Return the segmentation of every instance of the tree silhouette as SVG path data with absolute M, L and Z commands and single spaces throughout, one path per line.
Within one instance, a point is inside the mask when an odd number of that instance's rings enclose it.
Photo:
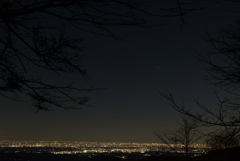
M 79 86 L 68 82 L 68 83 L 58 85 L 48 82 L 44 79 L 32 71 L 31 68 L 41 69 L 43 72 L 50 71 L 59 75 L 66 73 L 79 73 L 83 78 L 88 79 L 86 71 L 81 65 L 82 54 L 79 46 L 80 38 L 75 38 L 69 34 L 69 26 L 73 26 L 79 30 L 91 33 L 103 35 L 114 36 L 107 27 L 108 26 L 142 25 L 144 21 L 136 18 L 132 14 L 136 11 L 140 12 L 133 3 L 117 1 L 97 1 L 91 0 L 87 1 L 77 0 L 70 0 L 66 1 L 58 0 L 23 1 L 18 0 L 14 1 L 0 1 L 0 17 L 1 29 L 0 48 L 1 52 L 0 67 L 0 94 L 6 98 L 17 99 L 13 93 L 21 93 L 27 95 L 34 102 L 34 106 L 41 110 L 48 110 L 53 107 L 58 107 L 67 109 L 71 108 L 75 108 L 87 102 L 89 98 L 85 96 L 81 96 L 81 92 L 97 90 L 92 88 L 79 88 Z M 118 12 L 122 9 L 127 12 Z
M 193 113 L 185 106 L 183 102 L 178 102 L 171 92 L 163 95 L 167 100 L 171 102 L 173 108 L 179 112 L 186 115 L 191 117 L 207 125 L 226 126 L 240 126 L 240 105 L 239 101 L 240 95 L 239 96 L 240 87 L 239 89 L 240 77 L 240 54 L 239 50 L 240 44 L 240 24 L 239 21 L 234 28 L 228 29 L 220 32 L 220 37 L 216 38 L 209 37 L 209 41 L 212 45 L 214 50 L 206 57 L 200 55 L 200 60 L 208 65 L 208 73 L 207 78 L 214 86 L 214 94 L 217 99 L 216 108 L 209 108 L 203 105 L 199 99 L 194 98 L 194 102 L 202 111 L 202 113 Z M 226 96 L 222 95 L 226 94 Z
M 36 72 L 48 72 L 59 75 L 67 73 L 76 73 L 81 75 L 84 79 L 88 79 L 86 71 L 82 66 L 81 62 L 83 55 L 79 46 L 81 39 L 70 33 L 72 29 L 93 34 L 115 37 L 111 30 L 112 27 L 126 26 L 141 26 L 145 25 L 147 16 L 155 16 L 164 18 L 166 17 L 179 16 L 183 18 L 186 12 L 184 6 L 189 4 L 176 3 L 176 7 L 165 9 L 158 6 L 159 14 L 153 14 L 148 12 L 143 1 L 137 2 L 138 1 L 116 0 L 109 1 L 105 0 L 98 1 L 92 0 L 44 0 L 32 1 L 10 0 L 2 0 L 0 3 L 0 30 L 1 34 L 0 41 L 0 95 L 4 97 L 16 100 L 15 94 L 24 94 L 33 101 L 35 107 L 39 110 L 48 110 L 54 107 L 69 109 L 70 108 L 78 108 L 87 102 L 89 98 L 81 95 L 83 91 L 93 91 L 99 89 L 89 88 L 81 88 L 77 85 L 70 82 L 66 82 L 59 84 L 51 83 L 43 76 Z M 165 21 L 160 21 L 161 26 Z
M 38 73 L 49 72 L 59 75 L 67 73 L 76 73 L 81 75 L 84 79 L 88 79 L 86 71 L 81 63 L 83 55 L 79 44 L 82 40 L 71 33 L 72 28 L 78 31 L 107 36 L 116 37 L 111 31 L 111 27 L 128 26 L 143 26 L 146 22 L 145 16 L 169 17 L 174 16 L 179 16 L 183 17 L 185 13 L 184 7 L 178 3 L 177 7 L 166 9 L 159 7 L 160 14 L 152 14 L 145 9 L 145 2 L 112 0 L 113 1 L 104 0 L 99 1 L 91 0 L 42 0 L 32 1 L 10 0 L 2 0 L 0 3 L 0 21 L 1 25 L 0 30 L 2 34 L 0 38 L 0 95 L 7 98 L 17 100 L 16 94 L 23 94 L 32 100 L 35 107 L 39 110 L 48 110 L 54 107 L 67 109 L 72 108 L 78 108 L 90 99 L 86 96 L 82 96 L 82 91 L 93 91 L 99 89 L 89 88 L 80 88 L 78 84 L 74 84 L 70 82 L 64 82 L 59 84 L 51 83 L 45 79 L 45 77 Z M 164 24 L 163 20 L 160 24 Z
M 216 148 L 221 148 L 232 147 L 239 144 L 240 111 L 240 104 L 239 100 L 240 96 L 239 92 L 240 92 L 240 42 L 240 21 L 237 21 L 235 26 L 220 31 L 218 37 L 212 37 L 209 33 L 207 41 L 212 45 L 212 49 L 207 56 L 199 54 L 199 60 L 203 62 L 207 67 L 208 72 L 206 77 L 209 82 L 214 86 L 214 94 L 216 97 L 217 102 L 215 107 L 210 107 L 206 106 L 201 102 L 199 98 L 193 98 L 195 105 L 201 110 L 197 112 L 192 111 L 190 107 L 187 107 L 184 101 L 180 101 L 170 92 L 161 95 L 170 102 L 172 106 L 176 111 L 197 121 L 204 126 L 209 127 L 214 127 L 208 136 L 207 142 L 211 147 Z M 239 1 L 229 1 L 231 2 L 235 2 L 239 5 Z
M 176 131 L 169 131 L 160 133 L 155 133 L 157 137 L 161 140 L 161 142 L 165 144 L 174 151 L 177 152 L 179 148 L 179 145 L 181 145 L 185 148 L 184 149 L 186 156 L 189 156 L 190 149 L 189 151 L 190 145 L 191 145 L 195 143 L 200 139 L 202 138 L 202 136 L 198 129 L 199 127 L 198 123 L 195 121 L 191 119 L 186 117 L 181 117 L 182 121 L 181 122 L 176 129 Z
M 211 147 L 213 149 L 217 149 L 232 148 L 240 145 L 240 139 L 239 128 L 231 126 L 232 127 L 221 127 L 217 130 L 213 132 L 210 132 L 207 137 L 206 141 L 207 145 Z

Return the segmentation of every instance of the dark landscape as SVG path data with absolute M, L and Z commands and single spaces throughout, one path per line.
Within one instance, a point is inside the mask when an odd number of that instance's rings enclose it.
M 0 161 L 240 161 L 240 0 L 0 0 Z
M 93 154 L 90 159 L 89 154 L 66 154 L 62 155 L 58 154 L 58 155 L 47 152 L 45 153 L 34 153 L 30 151 L 20 152 L 15 152 L 16 149 L 12 148 L 10 153 L 9 150 L 11 149 L 7 149 L 8 152 L 4 152 L 4 150 L 1 150 L 0 155 L 0 160 L 3 161 L 238 161 L 240 156 L 240 147 L 237 147 L 228 149 L 220 150 L 214 150 L 200 156 L 195 157 L 175 156 L 173 156 L 177 154 L 156 154 L 152 156 L 143 156 L 139 153 L 131 154 L 123 153 L 101 154 Z M 121 156 L 125 156 L 126 158 L 125 159 L 121 158 Z

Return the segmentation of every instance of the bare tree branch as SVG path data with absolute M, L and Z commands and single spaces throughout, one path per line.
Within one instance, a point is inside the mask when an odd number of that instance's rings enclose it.
M 182 2 L 178 1 L 179 10 L 166 9 L 161 6 L 155 6 L 155 12 L 145 6 L 149 2 L 122 0 L 103 0 L 99 1 L 93 0 L 42 0 L 32 1 L 10 0 L 2 0 L 0 3 L 0 31 L 2 34 L 0 38 L 0 93 L 3 97 L 16 99 L 14 94 L 24 94 L 30 98 L 38 109 L 48 110 L 54 107 L 69 109 L 79 107 L 87 102 L 89 98 L 81 91 L 92 91 L 99 90 L 99 88 L 88 88 L 81 89 L 81 85 L 71 85 L 68 81 L 60 85 L 51 83 L 43 76 L 32 71 L 33 68 L 39 71 L 61 75 L 67 73 L 75 73 L 81 75 L 83 79 L 88 79 L 87 73 L 83 66 L 81 61 L 83 57 L 82 51 L 79 45 L 81 39 L 71 33 L 72 28 L 77 31 L 86 32 L 93 34 L 115 37 L 111 27 L 138 26 L 151 26 L 145 18 L 150 16 L 161 18 L 158 24 L 162 25 L 166 24 L 163 18 L 177 16 L 183 16 L 187 10 Z
M 179 144 L 183 146 L 186 156 L 189 156 L 190 154 L 190 146 L 195 143 L 200 139 L 203 137 L 202 133 L 198 130 L 199 126 L 197 122 L 188 117 L 182 117 L 181 123 L 178 126 L 176 130 L 177 131 L 171 131 L 163 132 L 160 134 L 155 132 L 155 134 L 161 141 L 161 142 L 165 144 L 175 152 L 177 153 L 179 149 Z

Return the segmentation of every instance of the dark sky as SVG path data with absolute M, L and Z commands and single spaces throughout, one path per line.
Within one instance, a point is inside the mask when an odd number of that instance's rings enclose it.
M 110 141 L 133 142 L 158 142 L 157 137 L 153 134 L 153 130 L 158 131 L 175 128 L 180 116 L 170 107 L 168 102 L 160 96 L 158 92 L 165 92 L 167 88 L 177 96 L 185 98 L 187 100 L 193 96 L 199 96 L 205 103 L 211 103 L 213 98 L 210 87 L 204 79 L 205 72 L 203 64 L 196 59 L 197 53 L 205 54 L 209 51 L 210 45 L 204 40 L 207 32 L 214 35 L 221 29 L 233 25 L 235 19 L 234 14 L 223 10 L 223 6 L 212 2 L 206 2 L 200 5 L 205 7 L 201 10 L 188 14 L 185 19 L 187 23 L 182 25 L 179 17 L 169 19 L 166 26 L 162 26 L 147 28 L 132 27 L 118 28 L 112 30 L 121 40 L 117 40 L 110 37 L 105 37 L 93 35 L 84 36 L 82 45 L 84 49 L 85 56 L 83 62 L 84 66 L 88 71 L 90 80 L 78 80 L 79 78 L 74 75 L 62 79 L 76 80 L 84 86 L 103 87 L 109 88 L 107 90 L 103 90 L 88 94 L 92 98 L 90 102 L 80 110 L 67 110 L 55 109 L 49 112 L 42 112 L 34 113 L 35 109 L 27 102 L 15 102 L 1 97 L 0 120 L 1 131 L 0 134 L 0 139 L 37 140 L 68 140 L 91 141 Z

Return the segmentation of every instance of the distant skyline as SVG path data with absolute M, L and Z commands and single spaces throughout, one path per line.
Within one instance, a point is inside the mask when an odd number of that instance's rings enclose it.
M 211 88 L 204 79 L 205 72 L 204 65 L 196 57 L 198 53 L 205 54 L 210 51 L 210 46 L 205 40 L 207 32 L 215 36 L 221 29 L 234 25 L 236 18 L 234 13 L 223 10 L 223 6 L 214 2 L 203 2 L 203 9 L 188 14 L 185 20 L 187 24 L 182 24 L 178 17 L 169 19 L 166 26 L 150 27 L 143 28 L 137 27 L 114 28 L 113 31 L 120 40 L 109 37 L 96 36 L 90 34 L 84 37 L 82 42 L 84 58 L 83 63 L 84 68 L 88 69 L 89 80 L 84 80 L 75 75 L 68 75 L 62 79 L 67 79 L 75 81 L 86 87 L 108 88 L 105 90 L 101 90 L 91 93 L 86 93 L 92 98 L 82 109 L 76 110 L 70 110 L 54 109 L 48 112 L 42 111 L 35 113 L 36 110 L 27 102 L 17 102 L 1 97 L 0 120 L 0 140 L 14 140 L 75 141 L 126 142 L 144 142 L 149 143 L 161 141 L 154 135 L 153 131 L 158 131 L 174 129 L 179 119 L 179 114 L 172 109 L 167 101 L 160 96 L 159 92 L 171 91 L 178 97 L 188 100 L 193 96 L 199 96 L 202 101 L 212 104 L 213 96 L 211 93 Z M 80 36 L 82 33 L 73 33 Z M 46 77 L 54 77 L 47 74 Z

